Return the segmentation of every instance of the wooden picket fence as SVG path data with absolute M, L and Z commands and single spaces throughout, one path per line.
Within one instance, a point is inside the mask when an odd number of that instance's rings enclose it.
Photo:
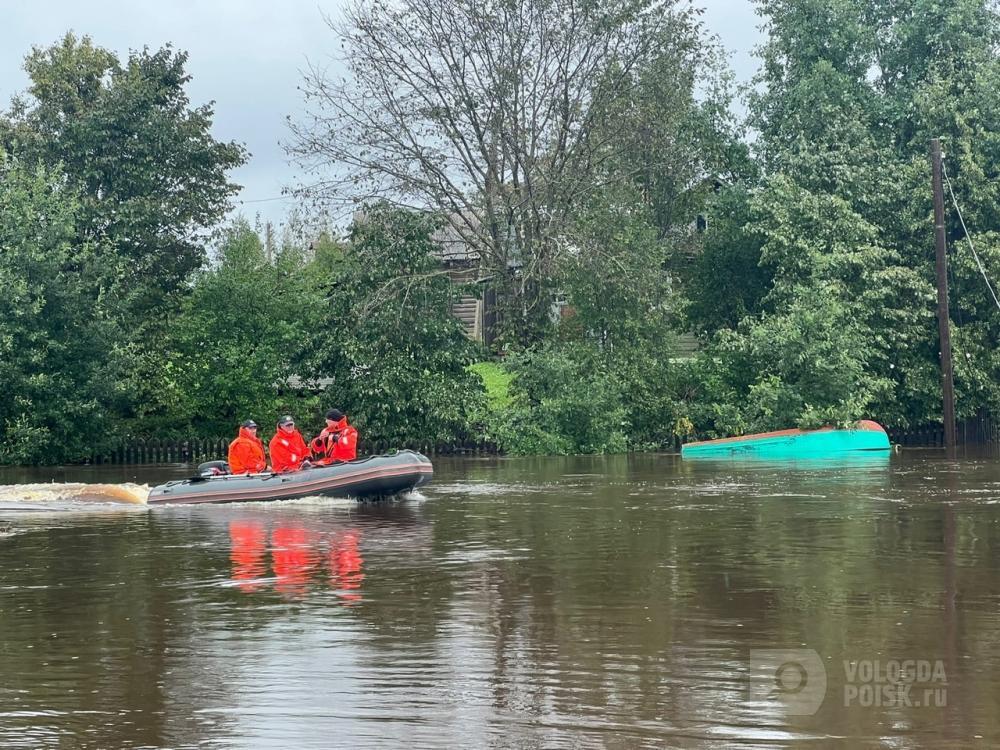
M 231 438 L 197 438 L 180 440 L 138 439 L 124 441 L 113 449 L 93 454 L 86 463 L 97 465 L 120 465 L 165 464 L 178 463 L 193 464 L 226 458 Z M 452 455 L 494 455 L 498 453 L 497 445 L 489 443 L 470 441 L 446 444 L 433 444 L 391 445 L 386 442 L 374 442 L 361 440 L 358 445 L 359 456 L 384 453 L 403 448 L 410 448 L 429 456 Z
M 372 455 L 385 453 L 404 448 L 417 451 L 427 456 L 478 455 L 497 455 L 500 451 L 494 443 L 472 441 L 465 441 L 443 444 L 432 444 L 428 443 L 403 445 L 391 444 L 385 441 L 372 442 L 360 440 L 358 444 L 358 455 Z
M 197 463 L 226 457 L 231 439 L 223 438 L 190 439 L 180 440 L 155 439 L 136 439 L 122 441 L 119 445 L 109 450 L 93 454 L 88 462 L 95 465 L 108 464 L 154 464 L 177 463 Z
M 992 416 L 984 411 L 974 416 L 958 422 L 956 428 L 956 438 L 959 445 L 994 445 L 1000 441 L 1000 426 Z M 944 425 L 936 423 L 904 430 L 891 428 L 887 430 L 891 442 L 906 447 L 944 447 Z

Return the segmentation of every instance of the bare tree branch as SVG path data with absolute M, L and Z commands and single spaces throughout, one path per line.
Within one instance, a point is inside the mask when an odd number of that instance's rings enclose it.
M 542 309 L 578 207 L 616 181 L 632 179 L 632 162 L 623 153 L 636 147 L 633 133 L 644 73 L 663 60 L 674 61 L 678 88 L 689 95 L 693 84 L 684 77 L 693 63 L 688 51 L 698 47 L 699 33 L 694 12 L 673 0 L 358 0 L 332 28 L 342 37 L 348 77 L 338 81 L 314 64 L 304 73 L 308 116 L 292 125 L 291 154 L 308 173 L 321 176 L 307 191 L 318 200 L 362 202 L 375 199 L 437 211 L 479 254 L 486 273 L 498 279 L 511 278 L 510 268 L 518 268 L 514 288 L 525 316 Z M 656 162 L 657 154 L 648 154 L 642 167 Z

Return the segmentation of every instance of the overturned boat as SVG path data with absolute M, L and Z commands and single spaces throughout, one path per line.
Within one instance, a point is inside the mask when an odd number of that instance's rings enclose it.
M 745 457 L 769 459 L 791 459 L 844 456 L 876 453 L 888 455 L 891 445 L 885 429 L 875 421 L 861 420 L 849 429 L 828 427 L 812 430 L 793 429 L 683 444 L 681 451 L 682 458 L 722 458 Z
M 312 467 L 292 472 L 242 475 L 209 475 L 168 482 L 151 489 L 147 504 L 190 504 L 280 500 L 311 496 L 368 499 L 397 495 L 428 483 L 433 475 L 433 468 L 429 459 L 418 452 L 403 450 L 392 454 L 378 455 L 352 461 Z

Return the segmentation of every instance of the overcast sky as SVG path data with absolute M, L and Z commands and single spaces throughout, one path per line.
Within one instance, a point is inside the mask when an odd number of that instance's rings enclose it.
M 279 224 L 294 202 L 281 198 L 282 187 L 295 183 L 296 171 L 287 161 L 279 142 L 287 139 L 286 116 L 301 113 L 300 74 L 307 60 L 321 62 L 334 47 L 335 37 L 323 21 L 323 13 L 336 17 L 344 0 L 169 0 L 101 0 L 0 0 L 0 108 L 7 108 L 11 96 L 26 89 L 28 79 L 20 66 L 32 46 L 50 46 L 70 30 L 126 58 L 129 49 L 158 48 L 168 43 L 190 54 L 187 69 L 192 78 L 187 90 L 193 106 L 215 100 L 214 137 L 244 143 L 252 154 L 249 163 L 233 174 L 236 182 L 244 186 L 236 209 L 252 220 L 256 213 Z M 732 53 L 731 63 L 739 79 L 747 80 L 758 67 L 752 51 L 761 38 L 751 0 L 694 0 L 695 5 L 705 8 L 704 23 Z

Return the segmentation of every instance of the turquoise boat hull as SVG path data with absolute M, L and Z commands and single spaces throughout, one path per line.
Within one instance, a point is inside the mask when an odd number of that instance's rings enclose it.
M 682 446 L 681 455 L 685 458 L 728 458 L 742 456 L 766 459 L 788 459 L 845 456 L 884 451 L 887 456 L 891 447 L 887 433 L 878 423 L 864 419 L 851 429 L 841 429 L 829 427 L 815 430 L 801 430 L 795 429 L 714 440 L 689 443 Z

